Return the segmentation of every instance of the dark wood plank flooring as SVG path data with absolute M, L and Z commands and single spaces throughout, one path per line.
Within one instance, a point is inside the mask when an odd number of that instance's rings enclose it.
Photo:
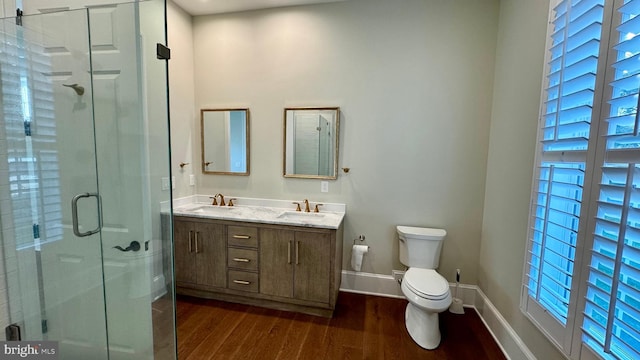
M 437 349 L 430 351 L 422 349 L 412 341 L 404 326 L 404 315 L 406 300 L 340 292 L 334 317 L 330 319 L 301 314 L 217 301 L 180 296 L 177 303 L 178 337 L 178 360 L 215 359 L 332 359 L 439 359 L 459 360 L 464 359 L 506 359 L 473 308 L 465 310 L 465 315 L 455 315 L 445 311 L 439 316 L 443 341 Z

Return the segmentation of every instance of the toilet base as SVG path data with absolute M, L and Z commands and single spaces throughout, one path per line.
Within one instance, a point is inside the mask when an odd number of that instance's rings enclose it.
M 441 340 L 441 336 L 439 326 L 439 317 L 437 312 L 428 312 L 421 309 L 409 302 L 406 308 L 405 315 L 405 325 L 410 336 L 418 345 L 425 349 L 430 350 L 437 348 Z

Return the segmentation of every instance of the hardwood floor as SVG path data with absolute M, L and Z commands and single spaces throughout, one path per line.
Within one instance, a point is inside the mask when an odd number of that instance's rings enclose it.
M 439 316 L 443 341 L 436 350 L 429 351 L 421 348 L 412 341 L 404 326 L 404 315 L 406 300 L 371 296 L 340 292 L 334 317 L 330 319 L 301 314 L 217 301 L 179 296 L 177 306 L 178 332 L 178 360 L 215 359 L 406 359 L 449 359 L 453 360 L 470 359 L 506 359 L 473 308 L 466 310 L 464 315 L 455 315 L 445 311 Z

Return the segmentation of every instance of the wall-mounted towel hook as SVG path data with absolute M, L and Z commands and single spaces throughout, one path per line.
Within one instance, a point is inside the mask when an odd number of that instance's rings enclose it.
M 184 166 L 189 165 L 189 163 L 182 162 L 179 164 L 180 168 L 184 168 Z
M 77 84 L 63 84 L 63 86 L 71 88 L 76 92 L 76 94 L 80 96 L 84 94 L 85 90 L 84 87 Z
M 342 169 L 344 173 L 349 173 L 350 169 L 349 167 L 343 167 Z

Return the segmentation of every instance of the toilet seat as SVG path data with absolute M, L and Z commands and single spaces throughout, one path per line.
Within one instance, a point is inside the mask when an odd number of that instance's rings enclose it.
M 443 300 L 450 296 L 449 284 L 444 277 L 432 269 L 411 268 L 404 274 L 403 281 L 408 289 L 418 296 L 424 299 L 437 301 L 438 300 Z

